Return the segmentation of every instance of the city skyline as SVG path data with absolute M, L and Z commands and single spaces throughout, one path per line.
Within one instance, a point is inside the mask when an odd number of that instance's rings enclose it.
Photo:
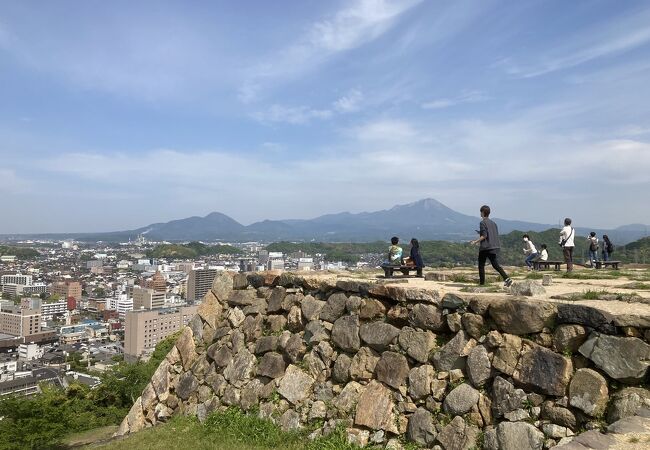
M 54 4 L 5 2 L 0 7 L 0 195 L 4 205 L 0 233 L 89 232 L 132 229 L 149 224 L 219 211 L 246 224 L 265 219 L 312 218 L 328 213 L 374 211 L 431 197 L 464 214 L 476 215 L 481 204 L 490 204 L 496 217 L 552 224 L 568 215 L 579 223 L 607 229 L 630 223 L 650 223 L 647 196 L 650 187 L 650 97 L 645 86 L 650 70 L 650 6 L 645 2 L 544 2 L 517 4 L 499 1 L 445 2 L 359 0 L 352 2 L 247 2 L 232 4 L 162 2 L 116 3 L 58 2 Z

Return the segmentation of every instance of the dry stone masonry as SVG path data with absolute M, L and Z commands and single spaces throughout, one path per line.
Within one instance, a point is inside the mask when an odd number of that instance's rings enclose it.
M 362 446 L 370 444 L 397 449 L 403 437 L 425 447 L 449 450 L 487 449 L 497 450 L 621 448 L 630 432 L 650 449 L 650 391 L 640 386 L 649 380 L 650 346 L 641 336 L 649 337 L 646 319 L 617 318 L 587 306 L 557 303 L 516 296 L 444 295 L 439 291 L 371 281 L 271 273 L 219 274 L 190 324 L 186 327 L 122 423 L 118 434 L 123 435 L 164 422 L 176 414 L 192 415 L 203 421 L 212 412 L 234 406 L 275 422 L 287 431 L 320 424 L 310 436 L 315 437 L 329 432 L 339 425 L 346 427 L 349 441 Z M 522 296 L 535 287 L 523 286 Z

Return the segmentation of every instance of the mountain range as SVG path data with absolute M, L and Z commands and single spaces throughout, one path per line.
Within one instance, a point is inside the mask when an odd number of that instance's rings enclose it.
M 402 205 L 397 205 L 389 209 L 373 212 L 329 214 L 310 219 L 266 220 L 245 226 L 225 214 L 214 212 L 204 217 L 195 216 L 163 223 L 157 223 L 133 230 L 101 233 L 78 233 L 0 236 L 6 239 L 27 238 L 76 239 L 82 241 L 125 241 L 141 234 L 152 241 L 233 241 L 237 242 L 254 241 L 271 242 L 284 241 L 365 242 L 390 239 L 393 235 L 400 236 L 404 242 L 412 237 L 422 240 L 444 240 L 453 241 L 466 240 L 475 237 L 480 218 L 457 212 L 434 199 L 429 198 Z M 609 230 L 576 228 L 576 235 L 585 235 L 590 231 L 596 231 L 600 237 L 604 232 L 615 242 L 623 244 L 647 235 L 648 226 L 641 224 L 632 224 Z M 502 234 L 515 230 L 528 231 L 543 231 L 557 226 L 553 225 L 494 218 Z

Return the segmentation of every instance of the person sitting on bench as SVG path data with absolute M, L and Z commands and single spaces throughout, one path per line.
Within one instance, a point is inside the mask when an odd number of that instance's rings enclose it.
M 548 260 L 548 254 L 547 245 L 542 243 L 541 247 L 541 251 L 535 259 L 534 258 L 533 264 L 535 268 L 539 269 L 539 262 L 544 262 Z
M 422 258 L 420 254 L 418 239 L 412 238 L 410 242 L 411 246 L 410 252 L 410 256 L 405 261 L 406 265 L 412 266 L 417 268 L 417 276 L 420 277 L 422 276 L 422 270 L 424 266 Z
M 400 266 L 403 262 L 402 258 L 403 252 L 402 248 L 397 245 L 399 242 L 399 238 L 395 236 L 391 238 L 391 245 L 388 252 L 388 260 L 383 263 L 382 266 Z

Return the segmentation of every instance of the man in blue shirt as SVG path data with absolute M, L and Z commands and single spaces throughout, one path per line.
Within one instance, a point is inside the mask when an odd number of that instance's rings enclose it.
M 483 205 L 480 209 L 482 220 L 480 223 L 479 238 L 470 242 L 473 244 L 479 244 L 478 266 L 479 274 L 479 281 L 480 285 L 485 285 L 485 263 L 488 258 L 492 266 L 504 279 L 504 286 L 508 287 L 512 284 L 512 280 L 508 276 L 498 262 L 498 254 L 500 250 L 500 243 L 497 225 L 489 217 L 491 211 L 489 206 Z

